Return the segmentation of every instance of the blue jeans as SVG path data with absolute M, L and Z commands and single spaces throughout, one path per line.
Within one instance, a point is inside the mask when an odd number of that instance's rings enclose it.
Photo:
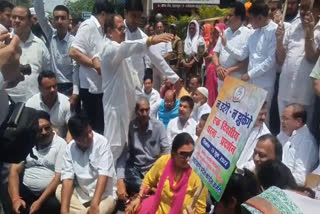
M 144 177 L 144 175 L 137 169 L 133 166 L 127 164 L 125 171 L 125 181 L 127 192 L 130 196 L 135 194 L 139 192 L 142 181 L 142 180 Z

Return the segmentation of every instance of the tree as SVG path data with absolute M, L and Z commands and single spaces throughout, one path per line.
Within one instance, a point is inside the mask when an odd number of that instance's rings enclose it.
M 66 4 L 69 9 L 70 13 L 71 14 L 73 18 L 80 18 L 82 16 L 82 12 L 92 12 L 94 4 L 94 0 L 80 0 L 76 1 L 67 1 L 67 3 Z

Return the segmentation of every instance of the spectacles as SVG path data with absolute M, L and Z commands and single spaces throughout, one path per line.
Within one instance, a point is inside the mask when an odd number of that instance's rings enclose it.
M 177 153 L 178 157 L 181 159 L 186 160 L 192 156 L 193 152 L 193 151 L 189 152 L 181 152 Z

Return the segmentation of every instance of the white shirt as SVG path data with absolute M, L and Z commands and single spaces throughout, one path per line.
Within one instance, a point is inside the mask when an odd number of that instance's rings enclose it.
M 43 101 L 40 93 L 37 94 L 32 97 L 26 102 L 26 106 L 37 110 L 41 110 L 46 112 L 50 115 L 50 119 L 53 126 L 58 129 L 59 133 L 58 134 L 63 137 L 65 137 L 67 132 L 67 123 L 71 116 L 69 98 L 66 96 L 58 92 L 57 99 L 57 100 L 53 107 L 50 109 Z
M 32 70 L 31 75 L 25 75 L 25 80 L 20 82 L 17 86 L 13 88 L 7 89 L 9 96 L 16 102 L 26 102 L 30 97 L 39 92 L 37 80 L 39 73 L 45 70 L 50 70 L 50 55 L 48 50 L 42 40 L 37 37 L 32 33 L 30 33 L 29 37 L 25 43 L 20 42 L 20 47 L 22 50 L 22 54 L 20 58 L 20 64 L 30 64 Z
M 281 142 L 283 146 L 283 162 L 291 171 L 296 181 L 300 185 L 304 185 L 307 174 L 312 172 L 315 168 L 318 161 L 318 151 L 319 151 L 317 143 L 315 139 L 311 133 L 306 125 L 305 125 L 299 129 L 294 131 L 292 135 L 288 139 L 286 142 Z
M 286 32 L 284 39 L 284 46 L 286 50 L 286 57 L 284 63 L 282 67 L 282 71 L 280 76 L 279 89 L 279 98 L 290 103 L 298 103 L 304 105 L 312 105 L 315 95 L 312 86 L 312 80 L 309 76 L 311 73 L 315 63 L 311 63 L 306 59 L 305 52 L 305 35 L 303 26 L 300 17 L 294 21 Z M 314 31 L 315 38 L 320 37 L 320 29 Z M 315 39 L 316 47 L 320 49 L 320 44 Z
M 38 159 L 33 158 L 28 155 L 24 164 L 24 168 L 23 184 L 29 188 L 33 193 L 40 194 L 47 188 L 54 177 L 56 173 L 61 173 L 63 161 L 63 157 L 67 144 L 62 138 L 55 134 L 53 138 L 52 142 L 48 147 L 41 149 L 36 149 L 36 146 L 32 148 L 33 153 Z
M 181 123 L 179 117 L 177 117 L 169 121 L 167 128 L 167 132 L 168 138 L 169 143 L 172 144 L 173 141 L 177 134 L 179 134 L 183 132 L 186 132 L 191 135 L 191 136 L 194 140 L 194 142 L 197 138 L 196 133 L 196 127 L 197 123 L 191 116 L 185 124 L 184 127 Z
M 136 55 L 129 58 L 132 62 L 133 68 L 137 73 L 140 80 L 142 82 L 145 72 L 145 70 L 148 59 L 146 59 L 146 56 L 149 57 L 153 65 L 171 81 L 169 82 L 175 83 L 179 78 L 177 75 L 166 62 L 155 46 L 151 46 L 149 52 L 145 54 Z M 138 40 L 143 38 L 147 38 L 147 35 L 139 28 L 138 28 L 133 32 L 131 32 L 127 26 L 125 20 L 124 23 L 126 28 L 125 33 L 125 40 Z
M 207 104 L 209 103 L 205 103 L 200 106 L 198 105 L 200 104 L 196 104 L 193 109 L 193 111 L 191 115 L 194 120 L 198 123 L 200 120 L 202 115 L 209 113 L 210 115 L 211 111 L 211 107 Z
M 237 31 L 233 32 L 232 32 L 231 28 L 227 28 L 224 32 L 225 35 L 227 40 L 227 44 L 225 48 L 221 43 L 221 39 L 219 36 L 219 38 L 216 45 L 213 51 L 219 54 L 219 59 L 221 66 L 225 68 L 229 68 L 244 60 L 248 57 L 248 49 L 246 48 L 248 41 L 249 36 L 251 35 L 253 31 L 248 28 L 244 26 L 241 26 Z M 230 74 L 232 76 L 237 78 L 241 78 L 244 73 L 246 73 L 246 68 L 239 70 Z M 219 80 L 219 85 L 223 85 L 223 81 Z
M 98 176 L 102 175 L 108 177 L 107 185 L 105 190 L 102 196 L 102 200 L 112 195 L 116 200 L 116 192 L 113 187 L 114 185 L 115 171 L 112 153 L 110 149 L 110 145 L 108 140 L 101 135 L 97 133 L 93 132 L 93 142 L 91 146 L 85 151 L 81 151 L 74 140 L 69 143 L 66 149 L 66 151 L 63 157 L 63 166 L 61 174 L 61 180 L 73 179 L 75 183 L 75 189 L 78 195 L 79 200 L 83 203 L 91 201 L 94 195 L 96 188 Z
M 7 94 L 5 90 L 5 79 L 4 81 L 3 76 L 0 69 L 0 126 L 6 118 L 7 114 L 8 114 L 9 104 L 8 98 Z
M 155 45 L 154 44 L 154 49 L 155 49 L 163 56 L 168 53 L 172 52 L 172 45 L 169 41 L 169 43 L 168 43 L 163 42 L 159 43 Z
M 77 49 L 90 58 L 99 53 L 101 49 L 102 44 L 104 44 L 104 33 L 101 26 L 99 22 L 94 15 L 89 18 L 81 24 L 75 37 L 75 39 L 72 44 L 72 48 L 73 47 Z M 95 69 L 87 67 L 81 64 L 79 70 L 80 88 L 88 89 L 90 93 L 97 94 L 102 93 L 102 80 Z M 77 84 L 76 85 L 73 87 L 77 87 Z
M 52 70 L 57 76 L 58 83 L 72 83 L 73 72 L 76 66 L 73 61 L 69 55 L 69 53 L 73 41 L 75 37 L 68 32 L 62 40 L 60 40 L 57 34 L 57 30 L 52 27 L 50 23 L 46 18 L 44 8 L 44 4 L 43 0 L 35 0 L 34 4 L 34 8 L 37 16 L 38 21 L 49 42 L 50 48 L 50 53 L 52 58 L 51 63 Z
M 276 37 L 275 33 L 277 29 L 278 25 L 271 21 L 270 23 L 262 28 L 256 29 L 253 33 L 249 38 L 247 43 L 249 52 L 249 58 L 248 73 L 250 80 L 249 82 L 257 86 L 265 89 L 269 91 L 273 90 L 275 82 L 276 76 L 276 58 L 275 54 L 276 50 Z
M 150 107 L 150 116 L 153 118 L 157 118 L 157 112 L 159 105 L 160 101 L 161 103 L 161 98 L 159 92 L 157 90 L 153 89 L 152 90 L 148 95 L 143 89 L 144 95 L 149 101 Z
M 264 122 L 262 125 L 263 126 L 254 126 L 241 153 L 240 158 L 239 158 L 237 163 L 237 167 L 241 169 L 246 168 L 250 170 L 250 171 L 254 171 L 255 167 L 254 161 L 253 160 L 253 156 L 254 150 L 257 144 L 258 140 L 258 138 L 266 134 L 270 134 L 270 132 L 268 128 Z
M 99 55 L 101 62 L 102 84 L 103 91 L 104 123 L 106 128 L 103 135 L 108 139 L 112 147 L 116 146 L 121 148 L 116 153 L 113 153 L 115 160 L 118 158 L 127 139 L 130 120 L 133 119 L 134 110 L 136 103 L 135 88 L 139 87 L 140 81 L 137 76 L 135 70 L 132 69 L 133 65 L 129 57 L 136 55 L 140 55 L 148 51 L 145 39 L 130 41 L 125 41 L 120 44 L 114 41 L 106 40 L 102 51 Z

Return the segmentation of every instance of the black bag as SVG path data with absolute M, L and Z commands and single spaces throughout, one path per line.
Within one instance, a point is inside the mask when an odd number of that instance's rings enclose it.
M 24 160 L 31 151 L 35 144 L 36 140 L 36 135 L 38 128 L 38 122 L 37 111 L 34 109 L 26 107 L 24 103 L 15 103 L 11 101 L 12 104 L 10 106 L 8 115 L 6 119 L 0 127 L 0 161 L 10 163 L 18 163 Z

